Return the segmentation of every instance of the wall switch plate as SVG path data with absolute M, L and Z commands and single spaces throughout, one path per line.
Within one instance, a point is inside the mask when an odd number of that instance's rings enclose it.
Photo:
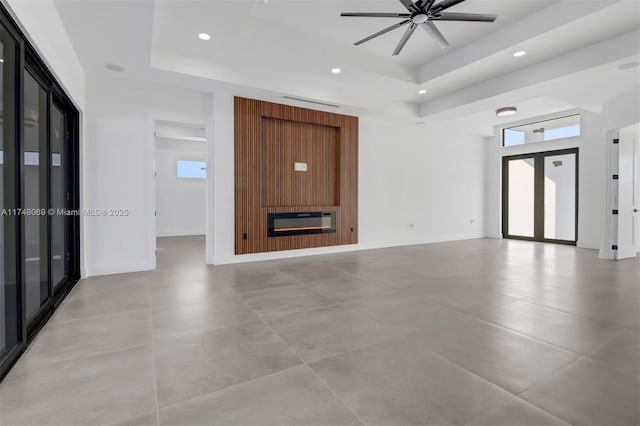
M 294 165 L 294 171 L 306 172 L 307 170 L 307 163 L 295 162 Z

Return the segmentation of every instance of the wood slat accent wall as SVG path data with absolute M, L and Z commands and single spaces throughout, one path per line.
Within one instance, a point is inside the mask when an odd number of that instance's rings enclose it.
M 358 118 L 301 108 L 236 97 L 235 102 L 235 254 L 243 254 L 357 243 L 358 129 Z M 308 212 L 313 211 L 336 211 L 337 233 L 268 237 L 267 226 L 267 213 Z M 308 172 L 294 172 L 294 162 L 308 163 Z

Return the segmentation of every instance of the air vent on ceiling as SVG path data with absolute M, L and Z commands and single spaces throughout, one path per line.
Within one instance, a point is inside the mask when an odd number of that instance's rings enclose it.
M 335 108 L 340 108 L 340 106 L 338 105 L 323 102 L 306 99 L 288 96 L 283 96 L 283 98 L 312 104 L 325 106 Z

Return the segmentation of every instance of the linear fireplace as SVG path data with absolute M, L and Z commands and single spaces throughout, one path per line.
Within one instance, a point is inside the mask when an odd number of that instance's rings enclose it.
M 271 237 L 312 234 L 325 233 L 336 233 L 336 216 L 335 212 L 296 212 L 294 213 L 268 213 L 268 236 Z

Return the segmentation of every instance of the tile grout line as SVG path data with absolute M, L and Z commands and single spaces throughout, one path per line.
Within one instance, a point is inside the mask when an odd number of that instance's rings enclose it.
M 530 303 L 549 309 L 559 312 L 572 315 L 595 322 L 599 322 L 605 325 L 613 326 L 623 328 L 627 330 L 637 332 L 635 333 L 640 333 L 640 328 L 634 328 L 633 326 L 623 325 L 618 323 L 610 322 L 603 320 L 590 317 L 580 314 L 545 305 L 541 302 L 537 302 L 532 300 L 522 299 L 524 301 Z
M 248 303 L 242 299 L 245 304 L 260 320 L 274 335 L 278 337 L 281 341 L 301 362 L 323 385 L 338 399 L 349 412 L 365 426 L 367 425 L 345 402 L 314 370 L 309 367 L 309 366 L 302 358 L 267 322 L 254 311 Z
M 539 410 L 560 421 L 564 423 L 568 426 L 572 425 L 563 419 L 549 412 L 534 404 L 529 401 L 522 398 L 515 394 L 505 405 L 510 403 L 515 400 L 519 400 L 534 407 Z M 489 415 L 499 410 L 503 406 L 499 406 L 489 411 L 475 417 L 463 426 L 473 425 L 476 420 L 480 419 L 485 416 Z
M 520 301 L 527 302 L 525 299 L 519 299 L 484 310 L 473 313 L 464 311 L 441 302 L 427 295 L 424 295 L 428 300 L 442 307 L 449 309 L 466 317 L 504 330 L 530 339 L 543 344 L 578 355 L 578 358 L 588 354 L 583 354 L 574 350 L 560 346 L 554 343 L 543 340 L 536 337 L 491 321 L 475 315 L 477 315 L 492 309 L 499 309 L 509 305 Z M 556 310 L 557 312 L 575 316 L 595 322 L 600 322 L 604 325 L 624 328 L 624 327 L 603 322 L 580 316 L 567 312 Z M 366 315 L 368 315 L 355 307 L 353 308 Z M 547 308 L 545 305 L 535 305 Z M 554 310 L 556 309 L 550 308 L 548 308 Z
M 159 401 L 158 398 L 158 381 L 157 377 L 156 356 L 155 341 L 154 337 L 153 318 L 153 310 L 151 304 L 151 289 L 150 284 L 148 288 L 149 310 L 149 320 L 151 339 L 152 359 L 152 363 L 154 383 L 154 392 L 156 407 L 156 418 L 157 426 L 160 426 Z
M 455 361 L 450 359 L 444 355 L 434 351 L 427 346 L 418 342 L 417 345 L 435 356 L 459 368 L 483 381 L 492 385 L 510 394 L 514 397 L 518 397 L 519 393 L 516 393 L 498 384 L 458 363 Z M 421 331 L 419 330 L 410 331 L 405 334 L 399 334 L 391 338 L 401 338 L 406 337 L 411 334 Z M 579 357 L 560 367 L 557 371 L 561 368 L 567 366 L 581 357 Z M 365 313 L 360 311 L 356 308 L 354 309 L 371 319 L 377 322 L 378 321 L 370 317 Z M 362 349 L 370 345 L 359 347 L 358 349 Z M 324 359 L 329 359 L 335 357 L 333 356 Z M 384 345 L 384 341 L 379 343 Z M 396 330 L 393 326 L 391 329 Z M 335 355 L 336 356 L 343 355 L 341 354 Z M 521 392 L 520 393 L 526 391 L 526 389 Z M 351 351 L 347 351 L 346 353 Z
M 329 390 L 334 396 L 337 400 L 341 402 L 346 409 L 359 421 L 361 422 L 363 426 L 367 426 L 367 423 L 356 413 L 355 413 L 337 393 L 320 375 L 307 364 L 305 363 L 305 367 Z

